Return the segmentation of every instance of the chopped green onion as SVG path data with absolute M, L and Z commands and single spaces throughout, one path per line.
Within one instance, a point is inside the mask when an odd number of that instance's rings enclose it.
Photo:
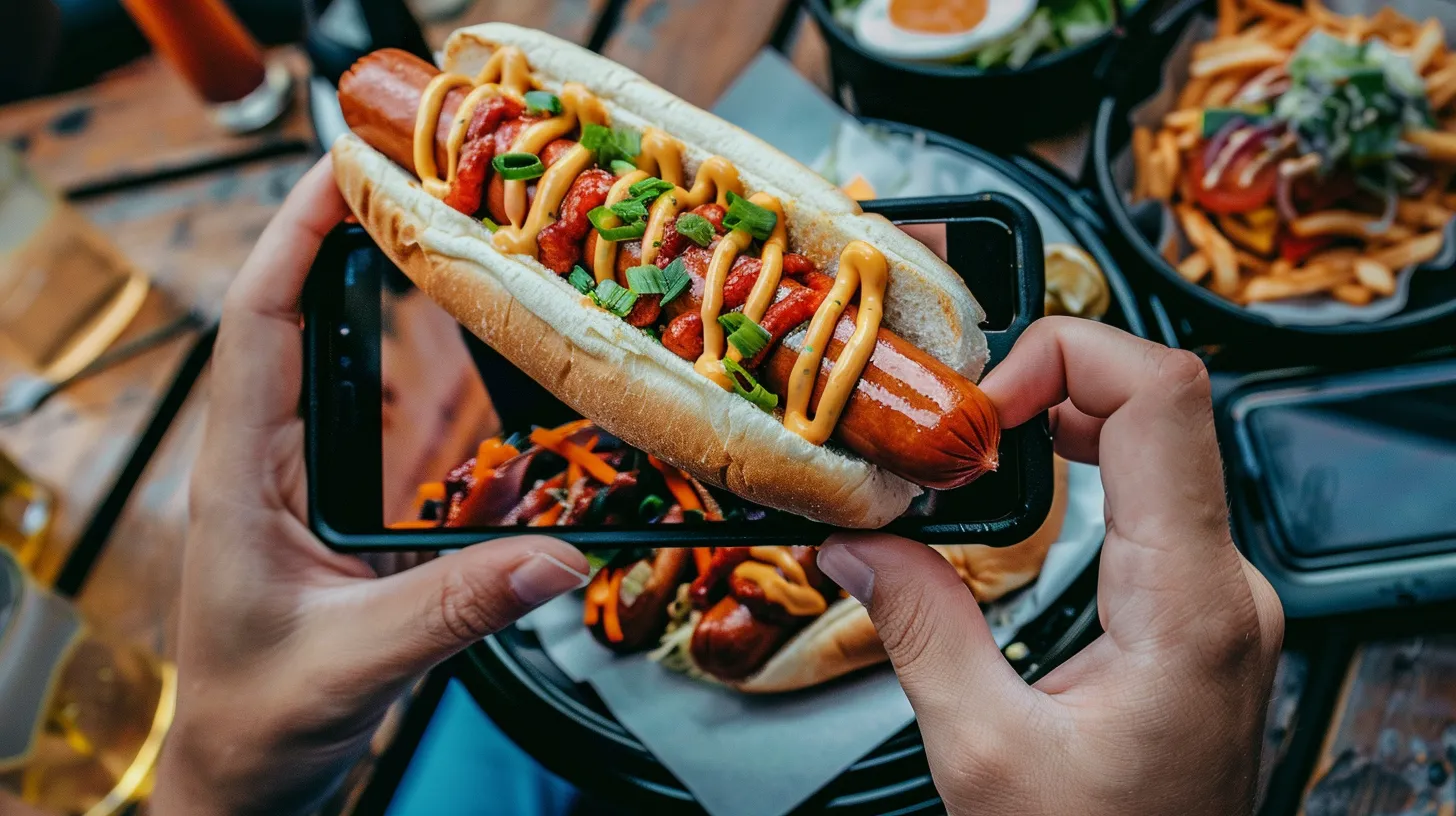
M 610 161 L 610 170 L 614 175 L 621 176 L 632 172 L 637 169 L 634 163 L 627 161 L 618 159 Z
M 567 279 L 571 285 L 583 294 L 588 294 L 593 293 L 596 286 L 595 278 L 582 267 L 578 265 L 573 268 Z
M 526 112 L 531 115 L 549 114 L 553 116 L 562 113 L 562 104 L 559 97 L 547 91 L 534 90 L 525 93 L 524 97 L 526 104 Z
M 500 229 L 500 225 L 495 222 L 489 217 L 481 217 L 481 222 L 487 230 L 493 233 Z
M 639 221 L 635 223 L 621 226 L 607 226 L 604 221 L 607 216 L 617 217 L 609 207 L 600 206 L 595 208 L 588 213 L 588 218 L 592 225 L 598 232 L 601 239 L 612 241 L 630 240 L 642 237 L 645 233 L 646 227 L 645 221 Z
M 638 514 L 641 519 L 648 520 L 656 518 L 662 514 L 665 503 L 663 498 L 655 494 L 649 494 L 640 503 L 638 509 Z
M 640 198 L 628 198 L 609 206 L 610 210 L 621 218 L 624 223 L 629 224 L 646 219 L 648 214 L 647 202 Z
M 636 131 L 626 128 L 608 128 L 602 125 L 588 124 L 582 129 L 582 136 L 578 143 L 597 154 L 598 165 L 610 167 L 612 162 L 620 160 L 629 162 L 635 159 L 640 152 L 640 136 Z
M 691 279 L 681 259 L 677 257 L 665 269 L 659 269 L 654 265 L 648 264 L 629 268 L 626 272 L 626 277 L 632 290 L 640 295 L 659 294 L 663 296 L 661 302 L 664 306 L 677 297 L 690 285 Z
M 778 396 L 770 392 L 754 379 L 748 371 L 735 361 L 725 357 L 722 361 L 723 368 L 731 381 L 735 392 L 758 407 L 766 411 L 772 411 L 778 404 Z M 746 380 L 747 386 L 743 384 Z
M 672 190 L 676 186 L 659 178 L 649 177 L 632 184 L 629 189 L 629 195 L 635 198 L 649 197 L 655 200 L 661 194 Z
M 706 217 L 690 212 L 681 215 L 677 220 L 675 226 L 677 232 L 685 236 L 701 247 L 709 246 L 715 236 L 715 231 L 711 222 Z
M 598 552 L 590 551 L 584 552 L 589 564 L 589 573 L 593 575 L 608 563 L 615 554 L 615 551 Z
M 506 153 L 496 156 L 492 161 L 492 165 L 502 178 L 509 180 L 528 180 L 538 178 L 544 174 L 545 169 L 539 157 L 531 153 Z
M 661 344 L 660 330 L 653 326 L 642 327 L 642 332 L 648 337 L 659 344 Z
M 702 523 L 706 521 L 706 515 L 704 511 L 700 509 L 685 509 L 683 512 L 683 524 L 691 524 Z
M 1246 110 L 1233 108 L 1210 108 L 1203 111 L 1202 118 L 1202 135 L 1204 139 L 1211 139 L 1230 122 L 1239 119 L 1245 120 L 1248 125 L 1256 125 L 1261 123 L 1263 117 Z
M 729 204 L 723 223 L 724 229 L 746 231 L 759 240 L 765 240 L 771 235 L 776 224 L 777 216 L 774 212 L 753 203 L 729 190 L 727 197 Z
M 770 339 L 769 333 L 746 315 L 740 312 L 732 312 L 718 316 L 718 321 L 729 334 L 727 338 L 728 343 L 738 350 L 744 359 L 752 358 L 767 345 Z
M 632 290 L 621 286 L 611 279 L 605 279 L 597 284 L 596 288 L 591 296 L 594 302 L 602 308 L 619 317 L 624 317 L 630 312 L 638 297 Z

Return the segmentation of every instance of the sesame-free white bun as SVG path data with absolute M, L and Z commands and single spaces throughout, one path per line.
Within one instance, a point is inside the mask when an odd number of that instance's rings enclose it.
M 499 253 L 484 226 L 424 192 L 412 175 L 351 134 L 332 147 L 339 187 L 362 225 L 397 266 L 456 319 L 575 410 L 631 445 L 754 502 L 843 527 L 878 528 L 902 514 L 921 488 L 836 448 L 812 445 L 782 426 L 781 421 L 697 374 L 693 367 L 620 319 L 598 308 L 533 257 Z M 877 215 L 862 213 L 856 203 L 824 179 L 757 138 L 681 100 L 614 62 L 542 32 L 496 23 L 459 30 L 446 43 L 443 69 L 473 76 L 499 45 L 521 47 L 542 87 L 557 91 L 566 80 L 581 83 L 601 98 L 614 124 L 658 127 L 682 141 L 688 176 L 708 156 L 719 155 L 734 163 L 748 192 L 767 192 L 783 201 L 791 247 L 833 275 L 839 251 L 851 240 L 865 240 L 884 253 L 891 269 L 883 325 L 974 381 L 979 378 L 989 353 L 979 325 L 985 314 L 958 275 L 928 249 Z

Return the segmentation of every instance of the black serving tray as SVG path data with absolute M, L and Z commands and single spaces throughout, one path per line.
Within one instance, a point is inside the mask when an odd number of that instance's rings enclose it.
M 592 802 L 601 801 L 624 812 L 701 813 L 690 794 L 606 708 L 588 684 L 570 681 L 545 653 L 535 633 L 511 627 L 469 648 L 448 666 L 470 691 L 482 708 L 506 734 L 550 770 L 582 789 Z M 925 814 L 945 812 L 930 778 L 919 730 L 913 724 L 862 758 L 793 812 L 797 814 Z M 1149 335 L 1135 295 L 1104 244 L 1105 226 L 1093 207 L 1056 172 L 1022 156 L 1005 159 L 947 136 L 926 132 L 928 142 L 959 152 L 1012 178 L 1063 222 L 1104 269 L 1113 300 L 1104 321 L 1144 338 Z M 1096 604 L 1097 565 L 1095 561 L 1044 614 L 1019 632 L 1016 640 L 1028 646 L 1027 656 L 1011 663 L 1027 682 L 1034 682 L 1100 635 Z M 915 130 L 897 123 L 873 122 L 901 133 Z M 832 686 L 803 693 L 834 693 Z
M 1384 608 L 1400 608 L 1456 599 L 1456 482 L 1450 477 L 1456 452 L 1456 358 L 1448 357 L 1384 368 L 1356 370 L 1296 369 L 1253 374 L 1234 382 L 1219 402 L 1217 416 L 1229 472 L 1233 525 L 1237 542 L 1276 589 L 1289 617 L 1314 617 Z
M 355 399 L 345 407 L 318 364 L 330 344 L 359 342 L 349 355 L 377 371 L 378 345 L 357 329 L 341 340 L 329 306 L 312 301 L 305 310 L 307 447 L 311 521 L 314 531 L 329 545 L 342 550 L 439 549 L 469 545 L 493 537 L 519 534 L 519 529 L 380 531 L 376 525 L 354 529 L 323 521 L 342 514 L 323 510 L 357 501 L 360 473 L 379 464 L 360 464 L 357 447 L 334 441 L 334 418 L 347 408 L 352 422 L 379 427 L 379 402 L 362 381 L 349 391 Z M 956 247 L 951 262 L 987 310 L 988 371 L 1003 359 L 1026 326 L 1042 314 L 1044 294 L 1043 252 L 1040 229 L 1025 206 L 1003 194 L 866 202 L 863 207 L 900 223 L 964 221 L 987 226 L 985 245 Z M 885 529 L 929 543 L 981 543 L 1003 546 L 1024 540 L 1041 524 L 1050 508 L 1053 483 L 1051 442 L 1044 416 L 1017 428 L 1004 430 L 1000 450 L 1001 469 L 964 487 L 934 495 L 939 507 L 976 508 L 976 521 L 945 521 L 945 515 L 905 516 Z M 700 525 L 647 525 L 606 528 L 552 527 L 552 533 L 585 549 L 614 549 L 626 546 L 730 546 L 736 544 L 818 544 L 833 528 L 786 514 L 775 514 L 762 521 Z M 506 430 L 516 430 L 555 422 L 574 416 L 557 399 L 468 332 L 462 332 Z M 392 268 L 377 254 L 360 263 L 357 250 L 373 248 L 367 235 L 359 227 L 344 227 L 321 252 L 313 270 L 310 292 L 330 291 L 331 281 L 356 280 L 360 297 Z

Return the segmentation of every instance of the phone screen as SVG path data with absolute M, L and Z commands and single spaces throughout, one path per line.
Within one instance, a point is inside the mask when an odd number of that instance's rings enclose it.
M 379 367 L 381 495 L 382 527 L 399 530 L 445 527 L 493 530 L 503 527 L 575 525 L 616 528 L 665 523 L 757 522 L 776 514 L 784 525 L 800 520 L 750 505 L 725 491 L 707 488 L 683 472 L 629 448 L 608 433 L 580 419 L 459 326 L 453 318 L 395 270 L 389 269 L 379 284 Z M 989 221 L 980 224 L 961 222 L 949 231 L 945 223 L 910 224 L 905 228 L 958 268 L 1005 270 L 1010 261 L 1004 225 Z M 968 513 L 1016 503 L 1016 485 L 988 476 L 975 502 L 947 503 L 937 515 L 952 521 Z M 1011 289 L 988 281 L 978 294 L 988 312 L 987 328 L 1011 322 Z M 936 511 L 936 494 L 929 494 L 911 510 L 924 517 Z
M 1401 390 L 1359 391 L 1313 401 L 1270 401 L 1249 410 L 1246 423 L 1256 443 L 1274 517 L 1294 553 L 1307 556 L 1326 555 L 1456 538 L 1456 383 L 1422 385 Z

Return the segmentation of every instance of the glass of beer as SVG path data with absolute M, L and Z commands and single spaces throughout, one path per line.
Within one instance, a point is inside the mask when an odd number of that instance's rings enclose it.
M 23 568 L 33 570 L 55 515 L 55 496 L 47 487 L 36 482 L 0 449 L 0 547 L 8 548 Z
M 114 643 L 93 633 L 72 605 L 29 579 L 6 550 L 0 548 L 0 701 L 0 787 L 39 808 L 68 816 L 112 816 L 149 795 L 158 756 L 174 713 L 176 678 L 174 667 L 141 649 Z
M 240 133 L 263 128 L 281 116 L 290 103 L 293 77 L 283 64 L 266 62 L 262 48 L 222 0 L 121 0 L 124 7 L 159 54 L 177 70 L 202 99 L 214 106 L 215 119 L 227 130 Z
M 85 217 L 39 184 L 13 149 L 0 143 L 0 354 L 15 359 L 24 367 L 53 382 L 66 379 L 92 362 L 125 330 L 145 302 L 151 283 Z

